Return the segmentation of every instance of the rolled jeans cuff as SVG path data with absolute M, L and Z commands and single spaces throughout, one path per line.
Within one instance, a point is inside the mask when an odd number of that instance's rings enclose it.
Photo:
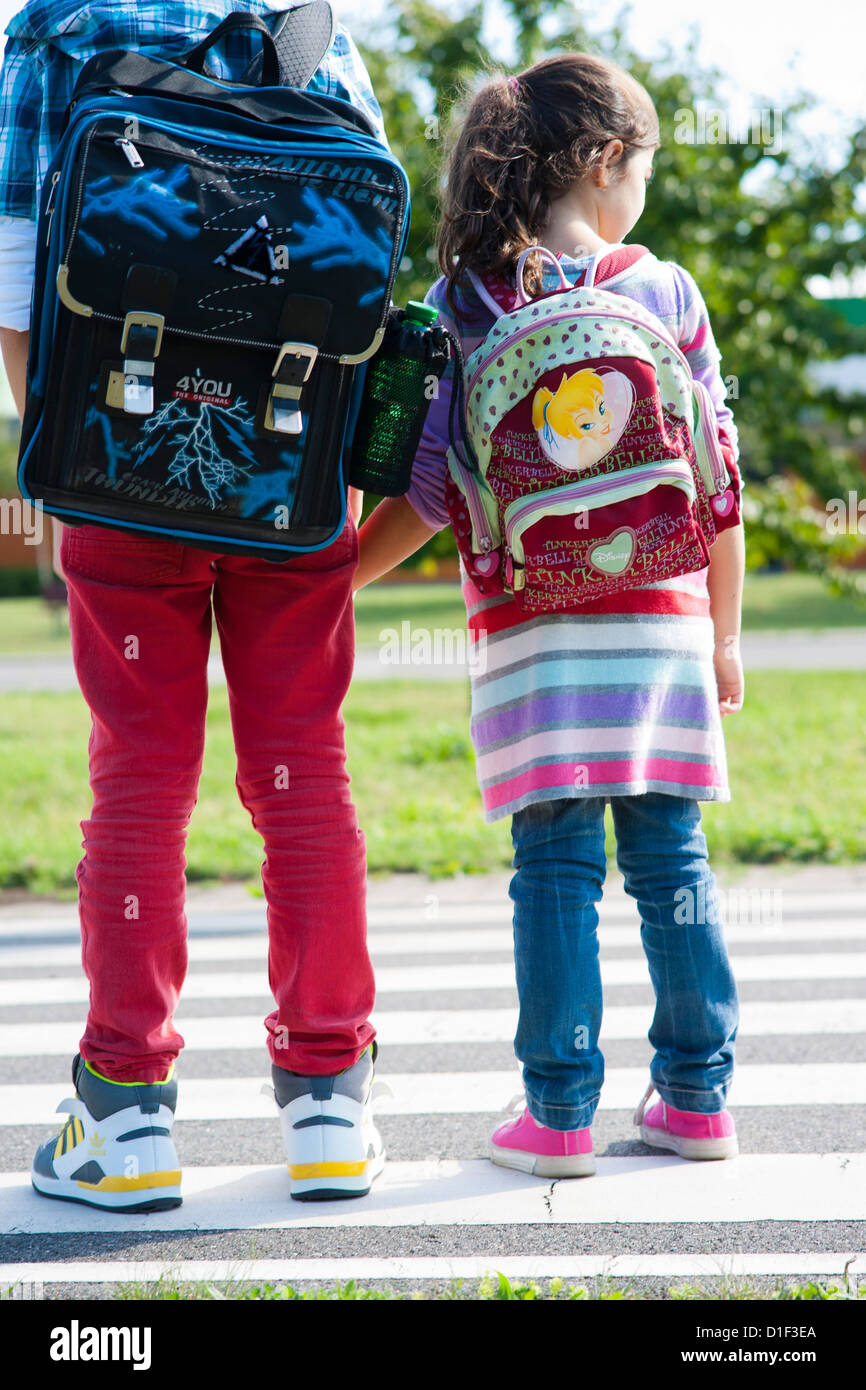
M 726 1097 L 731 1081 L 727 1081 L 712 1089 L 702 1090 L 683 1088 L 671 1088 L 654 1082 L 657 1093 L 666 1104 L 678 1110 L 707 1115 L 720 1113 L 726 1109 Z
M 580 1107 L 545 1104 L 537 1102 L 527 1086 L 526 1091 L 526 1103 L 532 1117 L 539 1123 L 552 1130 L 561 1131 L 579 1130 L 591 1127 L 601 1094 L 597 1091 L 593 1098 Z

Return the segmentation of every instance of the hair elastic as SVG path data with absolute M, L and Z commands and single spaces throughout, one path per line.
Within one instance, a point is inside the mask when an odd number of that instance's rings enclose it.
M 519 91 L 519 79 L 515 76 L 512 75 L 507 78 L 509 83 L 515 91 Z

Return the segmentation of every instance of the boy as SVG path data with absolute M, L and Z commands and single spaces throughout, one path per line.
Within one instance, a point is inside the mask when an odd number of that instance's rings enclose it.
M 173 1026 L 173 1012 L 187 968 L 183 845 L 201 774 L 212 600 L 221 638 L 238 760 L 237 790 L 265 841 L 263 881 L 269 906 L 270 976 L 278 1007 L 266 1022 L 274 1088 L 287 1148 L 292 1196 L 302 1199 L 364 1195 L 385 1160 L 371 1117 L 373 976 L 366 945 L 364 841 L 348 793 L 341 705 L 352 672 L 354 648 L 351 580 L 357 558 L 356 496 L 343 534 L 330 548 L 277 566 L 101 528 L 63 528 L 63 558 L 55 563 L 68 582 L 71 640 L 79 683 L 94 716 L 89 758 L 94 804 L 77 873 L 85 971 L 90 983 L 90 1015 L 72 1071 L 77 1096 L 62 1107 L 71 1115 L 58 1136 L 38 1150 L 30 1176 L 38 1193 L 116 1211 L 155 1210 L 179 1205 L 181 1174 L 171 1134 L 176 1101 L 174 1060 L 184 1042 Z M 0 342 L 17 408 L 23 416 L 39 194 L 81 66 L 100 50 L 135 49 L 176 62 L 238 6 L 227 0 L 151 4 L 120 0 L 81 6 L 78 0 L 33 0 L 11 21 L 0 84 Z M 351 101 L 367 115 L 387 148 L 381 114 L 362 61 L 345 27 L 337 22 L 332 43 L 306 90 Z M 215 77 L 237 81 L 262 43 L 256 33 L 228 35 L 207 59 Z M 160 635 L 139 665 L 117 659 L 117 633 L 147 629 Z M 292 791 L 274 794 L 273 757 L 289 755 Z M 248 0 L 247 9 L 265 17 L 287 1 Z M 121 905 L 133 889 L 135 920 L 126 920 Z

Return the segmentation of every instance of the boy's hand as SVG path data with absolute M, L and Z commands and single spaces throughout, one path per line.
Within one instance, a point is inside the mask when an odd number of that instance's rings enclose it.
M 51 520 L 52 530 L 52 566 L 56 575 L 66 583 L 66 577 L 63 571 L 60 556 L 60 550 L 64 528 L 64 524 L 52 516 Z
M 741 710 L 744 699 L 744 675 L 739 646 L 739 636 L 733 635 L 716 641 L 714 651 L 714 667 L 718 691 L 720 714 L 723 716 Z
M 348 490 L 348 508 L 354 519 L 356 527 L 360 525 L 363 503 L 363 492 L 355 488 L 350 486 Z

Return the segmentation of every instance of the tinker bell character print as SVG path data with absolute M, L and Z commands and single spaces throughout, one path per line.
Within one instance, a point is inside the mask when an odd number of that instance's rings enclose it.
M 623 433 L 634 403 L 634 389 L 629 379 L 617 370 L 583 368 L 569 375 L 564 372 L 556 392 L 541 386 L 533 395 L 532 422 L 538 436 L 540 446 L 546 457 L 557 466 L 568 471 L 579 471 L 589 468 L 615 447 Z

